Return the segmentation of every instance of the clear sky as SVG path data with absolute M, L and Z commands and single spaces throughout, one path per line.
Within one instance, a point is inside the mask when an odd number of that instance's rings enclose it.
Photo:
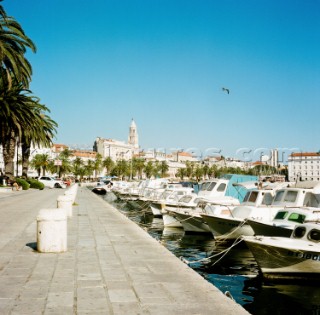
M 241 150 L 251 150 L 256 153 L 262 148 L 298 148 L 304 151 L 318 151 L 320 131 L 320 0 L 82 0 L 4 0 L 2 4 L 8 15 L 14 16 L 23 27 L 26 33 L 35 43 L 38 50 L 36 54 L 27 54 L 34 71 L 31 89 L 51 110 L 51 116 L 60 124 L 55 142 L 80 147 L 91 147 L 97 136 L 127 141 L 129 127 L 132 117 L 137 124 L 141 149 L 164 148 L 170 150 L 177 148 L 204 154 L 220 150 L 224 156 L 238 156 Z M 222 87 L 229 88 L 230 94 L 223 92 Z

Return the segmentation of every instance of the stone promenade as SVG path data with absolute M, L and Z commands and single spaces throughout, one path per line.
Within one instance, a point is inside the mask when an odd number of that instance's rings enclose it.
M 41 208 L 56 208 L 56 198 L 65 192 L 61 189 L 53 189 L 21 191 L 8 194 L 0 193 L 0 314 L 17 314 L 21 315 L 34 314 L 110 314 L 119 315 L 152 314 L 156 315 L 221 314 L 248 314 L 243 308 L 224 295 L 216 288 L 182 262 L 143 230 L 103 200 L 85 188 L 79 188 L 72 217 L 68 219 L 68 251 L 64 253 L 37 253 L 36 248 L 36 217 Z

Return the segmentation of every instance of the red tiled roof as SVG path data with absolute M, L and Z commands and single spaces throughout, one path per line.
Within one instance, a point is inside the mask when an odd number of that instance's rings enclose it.
M 320 154 L 315 152 L 300 152 L 298 153 L 293 153 L 289 156 L 296 157 L 300 157 L 315 156 L 320 156 Z

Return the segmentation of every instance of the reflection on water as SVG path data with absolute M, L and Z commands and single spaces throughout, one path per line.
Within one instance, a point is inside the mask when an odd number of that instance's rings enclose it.
M 194 234 L 185 234 L 182 229 L 172 228 L 164 228 L 162 218 L 154 218 L 150 212 L 145 209 L 141 210 L 127 206 L 124 202 L 116 202 L 107 195 L 101 197 L 110 202 L 123 213 L 146 230 L 164 246 L 178 257 L 185 261 L 190 262 L 190 266 L 210 282 L 212 283 L 223 292 L 229 291 L 236 302 L 240 304 L 250 313 L 256 315 L 268 314 L 279 315 L 291 313 L 289 315 L 303 315 L 307 314 L 320 315 L 320 286 L 315 285 L 311 286 L 296 284 L 267 284 L 263 282 L 258 274 L 258 267 L 251 253 L 243 242 L 230 249 L 230 244 L 216 243 L 210 235 Z

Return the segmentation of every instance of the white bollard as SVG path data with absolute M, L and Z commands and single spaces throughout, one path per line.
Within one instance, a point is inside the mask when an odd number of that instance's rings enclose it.
M 64 195 L 69 196 L 73 199 L 73 203 L 74 202 L 76 197 L 77 191 L 78 190 L 74 189 L 71 188 L 67 190 L 64 192 Z
M 72 211 L 73 199 L 71 195 L 59 195 L 57 199 L 57 208 L 61 209 L 65 209 L 65 214 L 66 212 L 67 217 L 72 217 Z
M 64 209 L 41 209 L 37 217 L 37 250 L 40 252 L 56 253 L 63 252 L 67 251 L 67 218 Z

